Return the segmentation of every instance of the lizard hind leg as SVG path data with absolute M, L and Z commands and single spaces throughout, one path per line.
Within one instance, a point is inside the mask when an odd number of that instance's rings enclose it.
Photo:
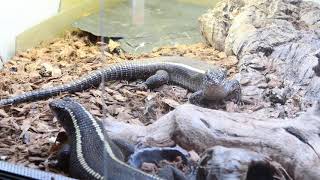
M 162 85 L 167 84 L 169 81 L 170 80 L 169 73 L 163 70 L 158 70 L 155 74 L 146 79 L 146 80 L 144 84 L 149 88 L 153 89 L 161 86 Z
M 135 146 L 127 141 L 122 139 L 116 138 L 112 139 L 111 138 L 112 145 L 117 147 L 118 149 L 113 150 L 113 152 L 116 152 L 120 150 L 121 151 L 117 153 L 119 153 L 123 156 L 121 160 L 119 157 L 118 157 L 120 160 L 127 162 L 131 154 L 133 154 L 135 150 Z

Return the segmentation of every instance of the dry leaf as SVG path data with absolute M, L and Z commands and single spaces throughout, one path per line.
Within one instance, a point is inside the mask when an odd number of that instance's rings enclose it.
M 175 108 L 181 104 L 176 101 L 172 99 L 168 98 L 164 98 L 164 99 L 161 100 L 168 105 L 173 108 Z
M 128 101 L 127 100 L 127 98 L 126 98 L 120 94 L 117 94 L 113 96 L 115 100 L 122 102 Z

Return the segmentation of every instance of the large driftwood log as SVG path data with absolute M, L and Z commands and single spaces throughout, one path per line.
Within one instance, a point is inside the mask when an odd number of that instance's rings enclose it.
M 241 148 L 254 151 L 262 154 L 281 164 L 294 179 L 301 180 L 319 179 L 320 175 L 320 106 L 318 102 L 311 110 L 294 119 L 267 119 L 256 117 L 255 113 L 251 114 L 241 113 L 230 113 L 221 111 L 202 108 L 188 104 L 180 106 L 154 123 L 148 126 L 141 126 L 112 121 L 108 121 L 106 128 L 111 137 L 120 137 L 128 141 L 135 143 L 142 142 L 154 146 L 164 146 L 177 144 L 186 149 L 193 149 L 200 153 L 207 149 L 218 145 L 226 147 L 232 147 Z
M 263 101 L 268 103 L 275 107 L 283 109 L 279 116 L 286 117 L 293 117 L 296 112 L 306 110 L 314 98 L 320 98 L 320 80 L 311 69 L 317 64 L 317 58 L 314 53 L 320 49 L 320 5 L 316 3 L 298 0 L 222 0 L 217 7 L 200 17 L 200 29 L 205 40 L 216 49 L 223 50 L 229 54 L 235 54 L 239 59 L 239 76 L 242 86 L 243 98 L 253 102 L 259 102 Z

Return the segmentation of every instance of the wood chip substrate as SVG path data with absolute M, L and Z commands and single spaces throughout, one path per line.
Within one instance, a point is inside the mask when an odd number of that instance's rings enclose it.
M 69 96 L 76 99 L 83 104 L 97 118 L 107 117 L 119 121 L 135 124 L 146 125 L 152 123 L 178 105 L 186 103 L 190 92 L 178 86 L 166 85 L 154 90 L 140 90 L 137 86 L 141 81 L 130 82 L 124 81 L 106 82 L 103 90 L 95 88 L 73 94 L 64 93 L 59 96 L 46 100 L 19 104 L 15 106 L 10 106 L 0 109 L 0 159 L 34 168 L 50 171 L 57 171 L 50 166 L 53 157 L 59 147 L 56 142 L 57 134 L 63 130 L 49 109 L 48 104 L 51 100 Z M 146 54 L 134 55 L 123 52 L 116 42 L 111 40 L 106 44 L 98 42 L 91 36 L 82 32 L 69 32 L 65 37 L 56 39 L 50 42 L 42 44 L 38 47 L 17 53 L 4 67 L 0 72 L 0 95 L 1 99 L 33 90 L 67 83 L 79 77 L 110 63 L 125 61 L 142 58 L 161 56 L 182 56 L 199 58 L 215 65 L 227 68 L 230 76 L 237 72 L 236 65 L 238 61 L 235 56 L 229 56 L 202 43 L 187 46 L 183 45 L 172 47 L 162 47 L 154 50 L 150 53 Z

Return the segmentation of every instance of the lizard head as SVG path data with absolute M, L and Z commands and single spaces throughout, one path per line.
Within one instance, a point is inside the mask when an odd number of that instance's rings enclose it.
M 223 98 L 225 95 L 225 89 L 224 84 L 225 86 L 226 77 L 227 73 L 225 69 L 219 68 L 215 69 L 211 69 L 206 71 L 203 80 L 203 90 L 206 97 L 206 98 L 214 100 L 217 99 Z
M 204 84 L 207 86 L 222 86 L 226 79 L 227 73 L 228 72 L 224 69 L 222 68 L 218 68 L 216 69 L 211 69 L 206 71 L 205 73 L 204 80 Z
M 63 99 L 55 100 L 49 103 L 49 106 L 51 110 L 59 122 L 67 132 L 68 133 L 70 133 L 74 131 L 75 130 L 71 129 L 73 127 L 73 123 L 72 119 L 75 118 L 71 116 L 73 116 L 73 108 L 77 107 L 78 103 L 74 101 L 70 98 L 65 98 Z

